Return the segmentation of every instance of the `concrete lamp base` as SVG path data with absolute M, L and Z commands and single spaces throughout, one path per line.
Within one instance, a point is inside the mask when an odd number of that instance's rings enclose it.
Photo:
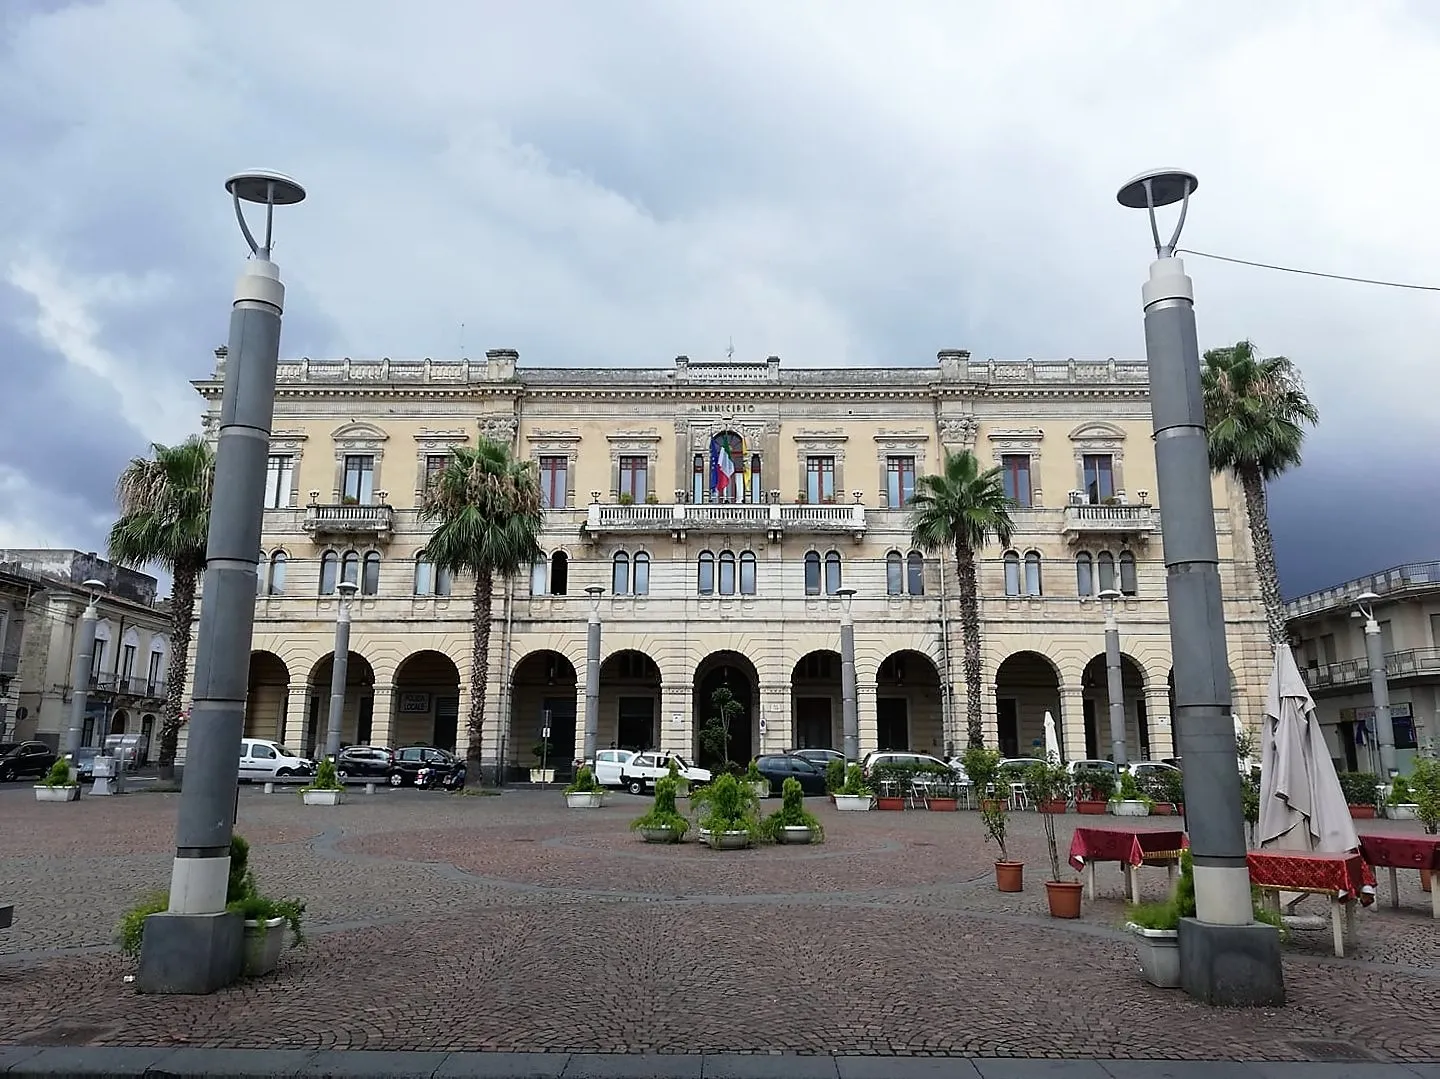
M 1179 925 L 1179 953 L 1181 984 L 1188 995 L 1207 1004 L 1232 1007 L 1282 1006 L 1286 1001 L 1278 930 L 1261 922 L 1240 926 L 1205 923 L 1193 918 L 1182 918 Z
M 165 912 L 148 916 L 145 921 L 139 969 L 136 984 L 140 992 L 150 994 L 183 995 L 210 994 L 235 983 L 240 977 L 244 955 L 244 924 L 241 915 L 228 913 L 185 915 Z

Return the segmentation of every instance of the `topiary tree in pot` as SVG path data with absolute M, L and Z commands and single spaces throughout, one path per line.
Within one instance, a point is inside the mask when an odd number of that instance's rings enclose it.
M 723 850 L 744 849 L 759 837 L 758 802 L 753 787 L 730 774 L 724 774 L 692 794 L 691 802 L 692 810 L 700 815 L 701 837 L 712 849 Z
M 844 787 L 846 780 L 846 762 L 838 758 L 833 758 L 826 764 L 825 777 L 826 789 L 832 804 L 835 800 L 835 795 Z
M 847 769 L 845 783 L 833 796 L 837 810 L 844 811 L 869 811 L 873 802 L 873 793 L 864 775 L 862 767 L 858 764 L 850 764 Z
M 689 829 L 689 821 L 678 812 L 676 805 L 678 782 L 672 775 L 657 779 L 652 807 L 647 813 L 631 822 L 630 827 L 632 831 L 640 831 L 645 841 L 653 843 L 679 843 Z
M 803 788 L 797 778 L 787 777 L 782 786 L 782 807 L 764 819 L 761 825 L 761 833 L 766 838 L 782 844 L 808 844 L 814 842 L 823 842 L 824 830 L 819 820 L 804 808 Z
M 997 889 L 1002 892 L 1023 892 L 1023 878 L 1024 862 L 1010 860 L 1007 844 L 1008 813 L 1005 801 L 987 799 L 980 810 L 987 841 L 994 842 L 999 849 L 999 857 L 995 863 Z
M 1079 918 L 1082 883 L 1062 880 L 1054 814 L 1043 807 L 1068 800 L 1072 782 L 1069 772 L 1059 761 L 1053 760 L 1033 765 L 1026 770 L 1025 782 L 1031 797 L 1039 807 L 1049 854 L 1051 877 L 1046 883 L 1047 897 L 1052 917 Z

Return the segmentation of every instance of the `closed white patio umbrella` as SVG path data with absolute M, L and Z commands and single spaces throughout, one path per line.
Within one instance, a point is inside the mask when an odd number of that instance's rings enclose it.
M 1052 763 L 1059 763 L 1062 758 L 1056 724 L 1052 714 L 1047 710 L 1044 714 L 1043 721 L 1046 759 Z

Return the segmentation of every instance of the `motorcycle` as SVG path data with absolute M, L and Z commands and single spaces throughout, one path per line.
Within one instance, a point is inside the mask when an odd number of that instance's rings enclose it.
M 436 769 L 429 767 L 423 767 L 417 772 L 415 784 L 417 788 L 426 790 L 439 788 L 448 791 L 456 791 L 464 789 L 466 782 L 466 767 L 462 764 L 442 777 Z

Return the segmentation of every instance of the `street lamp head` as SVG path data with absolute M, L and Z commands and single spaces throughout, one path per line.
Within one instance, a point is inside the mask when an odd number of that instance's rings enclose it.
M 253 254 L 260 258 L 269 259 L 272 242 L 273 208 L 278 205 L 293 205 L 304 200 L 306 193 L 302 185 L 287 175 L 271 170 L 253 169 L 230 176 L 225 182 L 226 189 L 232 196 L 237 220 Z M 266 206 L 265 240 L 263 245 L 257 243 L 244 218 L 242 201 Z
M 1122 596 L 1121 592 L 1113 588 L 1102 589 L 1098 594 L 1098 598 L 1105 602 L 1113 604 L 1119 600 Z
M 1135 176 L 1122 185 L 1117 194 L 1117 201 L 1126 208 L 1147 210 L 1149 217 L 1157 258 L 1172 257 L 1186 218 L 1189 197 L 1198 187 L 1198 180 L 1193 173 L 1173 168 L 1161 168 L 1147 171 Z M 1177 203 L 1181 204 L 1180 215 L 1168 244 L 1162 244 L 1154 210 Z
M 596 585 L 586 587 L 585 591 L 590 599 L 592 612 L 598 613 L 600 606 L 601 598 L 605 590 L 602 586 Z
M 1372 591 L 1364 591 L 1354 598 L 1359 615 L 1368 620 L 1373 620 L 1373 604 L 1381 598 Z
M 350 601 L 358 591 L 358 586 L 355 582 L 344 580 L 337 583 L 336 588 L 337 593 L 343 601 Z
M 83 582 L 81 586 L 88 595 L 91 606 L 95 605 L 100 597 L 107 591 L 107 586 L 105 582 L 97 579 L 89 579 Z
M 852 604 L 856 591 L 854 588 L 841 588 L 836 590 L 835 594 L 840 601 L 842 607 L 842 611 L 847 615 L 850 613 Z

